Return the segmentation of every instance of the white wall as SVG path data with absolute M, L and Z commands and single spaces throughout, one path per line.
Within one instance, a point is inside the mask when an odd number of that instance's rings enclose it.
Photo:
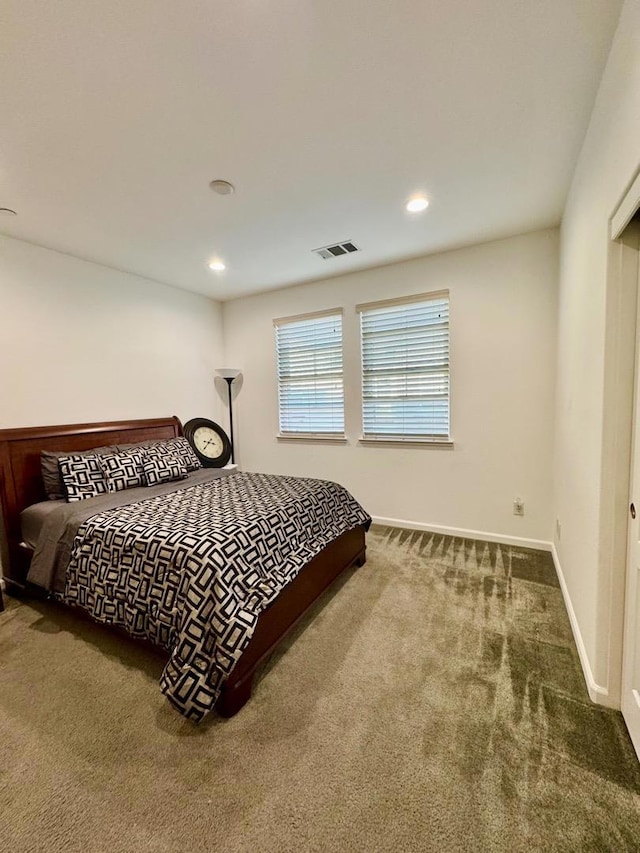
M 615 477 L 615 441 L 624 443 L 625 423 L 612 423 L 611 395 L 613 378 L 610 364 L 616 345 L 611 309 L 616 300 L 611 265 L 612 256 L 608 238 L 608 221 L 640 165 L 640 0 L 626 0 L 573 180 L 562 223 L 559 312 L 558 379 L 555 463 L 555 514 L 561 523 L 561 537 L 556 546 L 584 650 L 593 697 L 616 706 L 619 700 L 624 554 L 624 531 L 616 520 L 617 504 L 626 500 L 619 488 L 623 476 Z
M 199 415 L 220 416 L 220 400 L 214 385 L 214 368 L 220 366 L 222 352 L 221 311 L 219 304 L 209 299 L 9 238 L 0 236 L 0 428 L 177 415 L 183 420 Z
M 374 516 L 427 525 L 481 531 L 498 536 L 550 541 L 551 537 L 551 475 L 555 363 L 558 232 L 553 229 L 231 301 L 223 304 L 226 361 L 244 370 L 244 383 L 236 399 L 238 456 L 244 469 L 336 479 L 346 485 Z M 357 303 L 446 288 L 450 289 L 453 449 L 363 446 L 356 443 L 360 430 L 359 322 L 354 307 Z M 277 387 L 272 319 L 279 317 L 343 306 L 347 445 L 278 442 Z M 514 517 L 511 504 L 518 495 L 526 504 L 525 518 Z

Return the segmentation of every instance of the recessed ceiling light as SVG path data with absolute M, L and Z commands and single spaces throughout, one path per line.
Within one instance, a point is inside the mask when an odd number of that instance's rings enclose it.
M 235 191 L 235 187 L 228 181 L 221 179 L 217 179 L 210 182 L 209 187 L 215 192 L 221 195 L 230 195 Z
M 428 207 L 429 203 L 427 199 L 423 196 L 415 196 L 408 201 L 406 205 L 406 209 L 408 212 L 417 213 L 424 211 Z
M 218 272 L 225 271 L 226 267 L 225 263 L 220 260 L 214 260 L 209 263 L 209 268 L 214 271 Z
M 13 210 L 8 208 L 0 207 L 0 215 L 5 216 L 15 216 L 17 215 L 16 211 Z

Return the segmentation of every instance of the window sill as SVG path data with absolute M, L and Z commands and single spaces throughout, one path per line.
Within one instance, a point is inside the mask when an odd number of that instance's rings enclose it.
M 455 447 L 452 439 L 448 438 L 405 438 L 388 436 L 390 437 L 361 437 L 358 441 L 359 444 L 366 445 L 384 445 L 397 446 L 451 448 Z
M 286 442 L 324 442 L 340 444 L 347 444 L 347 437 L 343 434 L 327 434 L 305 433 L 296 434 L 293 433 L 289 434 L 278 434 L 276 440 Z

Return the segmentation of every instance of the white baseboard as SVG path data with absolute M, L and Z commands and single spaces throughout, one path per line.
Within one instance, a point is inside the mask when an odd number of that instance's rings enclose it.
M 552 543 L 551 551 L 563 598 L 570 622 L 589 696 L 593 702 L 610 707 L 617 707 L 610 696 L 607 688 L 600 685 L 594 679 L 591 667 L 568 589 L 562 570 L 555 544 Z
M 449 536 L 493 542 L 527 548 L 550 551 L 552 546 L 551 542 L 544 540 L 529 539 L 525 538 L 490 532 L 443 526 L 400 519 L 373 517 L 373 523 L 382 525 L 407 529 L 421 530 Z

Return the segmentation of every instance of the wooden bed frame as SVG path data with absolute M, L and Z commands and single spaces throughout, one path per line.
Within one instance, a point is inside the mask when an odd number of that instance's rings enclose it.
M 28 593 L 27 575 L 33 551 L 21 541 L 20 514 L 27 506 L 46 499 L 41 473 L 40 454 L 42 450 L 74 452 L 88 450 L 97 446 L 167 439 L 182 435 L 182 425 L 177 417 L 157 419 L 27 428 L 0 431 L 0 498 L 4 536 L 0 535 L 2 550 L 2 567 L 8 593 Z M 253 677 L 257 668 L 320 596 L 346 568 L 365 564 L 365 529 L 361 526 L 342 535 L 311 560 L 260 616 L 253 636 L 226 683 L 215 707 L 222 716 L 231 717 L 244 705 L 251 695 Z

